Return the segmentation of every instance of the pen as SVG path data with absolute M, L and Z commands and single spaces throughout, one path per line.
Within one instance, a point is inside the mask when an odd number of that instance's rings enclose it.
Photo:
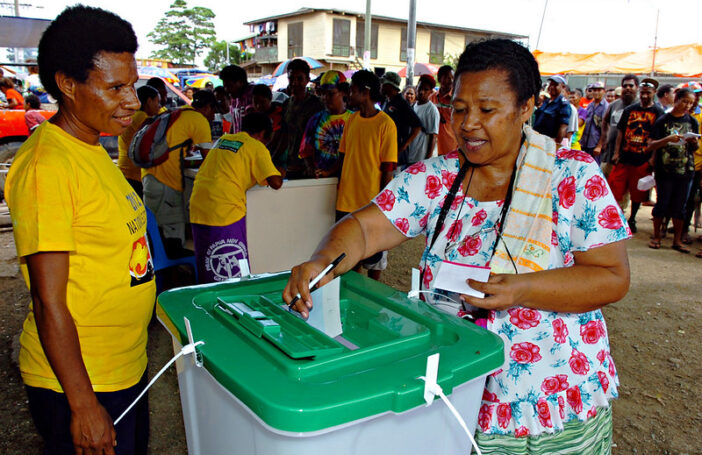
M 342 252 L 336 259 L 325 268 L 314 278 L 310 281 L 309 286 L 310 289 L 313 289 L 319 281 L 323 278 L 341 262 L 346 255 Z M 289 305 L 288 310 L 292 312 L 294 304 L 302 297 L 299 292 L 292 300 Z

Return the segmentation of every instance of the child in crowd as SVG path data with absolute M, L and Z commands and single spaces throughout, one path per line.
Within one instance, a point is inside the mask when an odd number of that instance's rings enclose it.
M 414 104 L 413 109 L 419 118 L 422 125 L 422 130 L 412 142 L 409 147 L 406 160 L 408 166 L 424 159 L 430 158 L 434 151 L 439 130 L 440 117 L 438 108 L 429 100 L 436 86 L 436 81 L 431 75 L 425 74 L 420 77 L 416 90 L 417 96 L 417 102 Z
M 30 134 L 42 123 L 47 119 L 37 111 L 41 108 L 41 103 L 39 97 L 33 94 L 30 94 L 25 97 L 25 112 L 24 119 Z
M 248 260 L 248 249 L 246 231 L 246 191 L 255 185 L 267 185 L 276 190 L 282 186 L 282 177 L 273 164 L 270 154 L 263 143 L 272 131 L 271 123 L 266 114 L 255 112 L 245 116 L 242 121 L 242 131 L 235 134 L 226 134 L 219 139 L 207 155 L 196 177 L 190 202 L 190 216 L 199 281 L 203 283 L 222 281 L 241 275 L 238 260 Z

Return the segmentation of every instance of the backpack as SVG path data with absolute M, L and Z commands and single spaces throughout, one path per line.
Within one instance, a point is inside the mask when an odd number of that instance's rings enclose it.
M 167 160 L 170 152 L 190 145 L 193 141 L 189 139 L 179 144 L 169 147 L 166 138 L 167 133 L 170 128 L 180 116 L 183 110 L 179 110 L 164 113 L 146 121 L 144 125 L 134 136 L 129 146 L 128 152 L 128 156 L 135 165 L 142 168 L 150 168 L 161 164 Z

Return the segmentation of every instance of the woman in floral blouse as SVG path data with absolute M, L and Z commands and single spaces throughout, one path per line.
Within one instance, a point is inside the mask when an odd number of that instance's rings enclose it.
M 601 454 L 610 452 L 612 424 L 610 400 L 617 396 L 618 377 L 610 353 L 607 330 L 600 308 L 624 297 L 629 287 L 629 268 L 624 240 L 631 236 L 623 216 L 595 162 L 584 152 L 562 149 L 556 152 L 554 142 L 525 126 L 532 113 L 541 82 L 536 61 L 526 48 L 509 40 L 490 40 L 469 45 L 459 60 L 454 83 L 452 127 L 459 144 L 456 152 L 414 164 L 390 183 L 370 204 L 337 223 L 308 262 L 294 268 L 283 296 L 288 302 L 300 291 L 302 298 L 295 307 L 306 317 L 311 306 L 308 281 L 343 251 L 348 256 L 334 272 L 340 275 L 364 257 L 395 246 L 417 235 L 426 235 L 427 245 L 420 262 L 424 300 L 461 317 L 470 315 L 504 340 L 506 360 L 502 368 L 488 377 L 479 414 L 476 439 L 483 453 L 544 453 Z M 450 295 L 432 287 L 443 261 L 491 268 L 491 276 L 486 284 L 468 280 L 470 287 L 487 295 L 483 298 Z

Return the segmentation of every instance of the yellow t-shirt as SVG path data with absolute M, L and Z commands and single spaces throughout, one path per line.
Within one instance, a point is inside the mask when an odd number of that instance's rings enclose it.
M 235 223 L 246 215 L 246 191 L 257 184 L 266 185 L 266 178 L 280 174 L 273 164 L 270 153 L 264 144 L 243 132 L 233 134 L 226 134 L 221 137 L 207 155 L 196 176 L 190 201 L 190 222 L 211 226 L 225 226 Z
M 354 113 L 346 123 L 339 147 L 339 153 L 345 154 L 338 190 L 336 209 L 340 211 L 349 212 L 357 210 L 370 202 L 380 190 L 382 173 L 381 168 L 381 163 L 397 163 L 397 134 L 396 127 L 393 121 L 386 113 L 379 111 L 375 116 L 368 118 L 362 117 L 359 112 Z
M 208 120 L 200 113 L 189 106 L 183 106 L 180 116 L 169 129 L 166 135 L 166 140 L 170 147 L 184 142 L 190 138 L 193 144 L 207 143 L 211 141 L 211 129 Z M 178 150 L 173 150 L 166 161 L 159 165 L 148 169 L 142 169 L 142 177 L 149 174 L 154 176 L 157 180 L 173 189 L 177 191 L 182 191 L 182 181 L 180 157 L 179 154 L 183 155 L 187 152 L 184 146 Z
M 118 166 L 127 179 L 141 181 L 141 169 L 132 162 L 128 156 L 128 149 L 133 137 L 147 118 L 147 113 L 139 109 L 132 117 L 132 124 L 118 137 Z
M 694 163 L 695 171 L 702 171 L 702 136 L 698 140 L 698 149 L 694 153 Z M 702 134 L 702 112 L 699 114 L 693 114 L 693 117 L 697 120 L 700 131 L 697 132 Z
M 143 204 L 101 145 L 93 146 L 78 140 L 50 122 L 44 122 L 19 149 L 7 177 L 5 190 L 14 230 L 14 236 L 21 269 L 29 287 L 29 280 L 25 257 L 38 252 L 69 251 L 69 271 L 65 301 L 77 329 L 83 360 L 95 391 L 116 391 L 132 386 L 138 382 L 146 367 L 147 328 L 155 300 L 155 287 L 152 263 L 146 236 L 146 214 Z M 45 355 L 39 339 L 32 304 L 21 334 L 20 368 L 25 385 L 61 391 L 61 387 Z

